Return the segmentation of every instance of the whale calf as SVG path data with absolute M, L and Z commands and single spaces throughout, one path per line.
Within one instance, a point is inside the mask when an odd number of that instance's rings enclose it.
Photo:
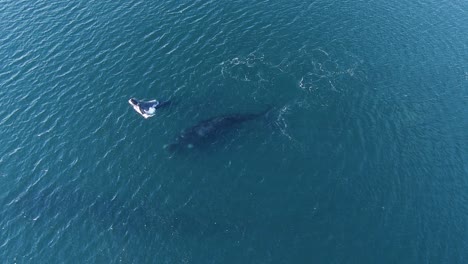
M 156 100 L 146 101 L 138 100 L 134 98 L 130 98 L 128 102 L 134 109 L 134 110 L 146 119 L 155 115 L 157 109 L 166 106 L 170 104 L 170 101 L 168 101 L 160 102 Z
M 262 116 L 268 112 L 271 108 L 268 109 L 259 113 L 243 113 L 227 114 L 213 117 L 202 121 L 193 126 L 185 129 L 178 135 L 173 143 L 165 145 L 164 148 L 172 152 L 186 148 L 190 148 L 211 142 L 219 136 L 227 132 L 239 124 L 255 119 Z

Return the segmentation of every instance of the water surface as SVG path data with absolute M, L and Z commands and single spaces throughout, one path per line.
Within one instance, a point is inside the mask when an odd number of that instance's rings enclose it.
M 5 1 L 0 2 L 0 99 L 0 259 L 2 263 L 390 263 L 466 263 L 468 256 L 468 120 L 468 36 L 468 5 L 466 1 L 190 1 L 155 2 L 136 0 L 119 3 L 112 1 Z M 266 117 L 241 125 L 209 146 L 172 156 L 161 147 L 173 140 L 180 130 L 219 114 L 257 112 L 274 105 L 275 109 Z M 177 103 L 147 121 L 134 112 L 126 101 L 131 97 L 144 99 L 171 98 Z

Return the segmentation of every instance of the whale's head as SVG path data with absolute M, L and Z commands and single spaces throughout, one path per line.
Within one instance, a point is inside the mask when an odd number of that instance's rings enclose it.
M 128 102 L 133 106 L 137 106 L 139 104 L 138 100 L 134 98 L 130 98 Z

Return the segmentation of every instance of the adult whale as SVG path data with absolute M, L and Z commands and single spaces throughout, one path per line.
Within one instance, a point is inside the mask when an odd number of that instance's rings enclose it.
M 190 148 L 211 142 L 219 136 L 227 132 L 239 124 L 255 119 L 264 115 L 271 110 L 271 106 L 269 108 L 259 113 L 243 113 L 227 114 L 213 117 L 202 121 L 191 127 L 185 129 L 178 135 L 173 143 L 164 146 L 164 148 L 172 152 L 186 148 Z

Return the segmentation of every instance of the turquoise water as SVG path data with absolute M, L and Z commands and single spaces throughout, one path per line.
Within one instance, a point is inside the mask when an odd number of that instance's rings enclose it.
M 468 254 L 468 2 L 462 1 L 219 1 L 18 1 L 0 0 L 0 186 L 0 263 L 467 263 Z M 183 129 L 203 119 L 222 114 L 257 112 L 274 105 L 274 109 L 265 117 L 238 126 L 211 145 L 172 155 L 163 149 Z M 144 121 L 126 102 L 130 97 L 172 99 L 176 104 L 159 111 L 157 116 Z

